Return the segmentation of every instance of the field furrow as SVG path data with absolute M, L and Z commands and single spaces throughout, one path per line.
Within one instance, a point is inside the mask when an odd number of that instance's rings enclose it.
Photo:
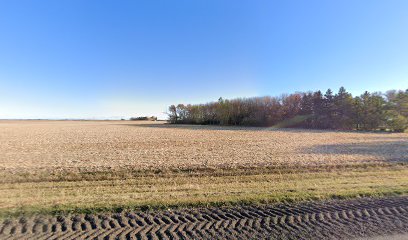
M 86 215 L 44 216 L 22 217 L 15 219 L 6 219 L 1 224 L 0 239 L 6 239 L 54 238 L 63 239 L 185 239 L 189 238 L 202 239 L 224 238 L 229 239 L 255 239 L 267 237 L 277 239 L 283 238 L 288 239 L 320 239 L 344 239 L 400 233 L 408 233 L 408 197 L 394 197 L 378 199 L 338 200 L 289 204 L 249 206 L 213 208 L 184 209 L 176 211 L 132 212 L 112 213 L 103 214 L 98 216 L 90 214 Z M 133 220 L 140 223 L 128 225 L 123 223 Z M 107 227 L 103 219 L 109 219 Z

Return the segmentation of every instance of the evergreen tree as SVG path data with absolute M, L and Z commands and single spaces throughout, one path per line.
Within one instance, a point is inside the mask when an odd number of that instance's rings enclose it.
M 320 90 L 313 94 L 313 107 L 312 111 L 313 117 L 312 128 L 324 128 L 324 102 L 322 94 Z
M 334 98 L 333 93 L 331 89 L 328 89 L 325 94 L 324 97 L 323 114 L 322 119 L 323 117 L 323 128 L 335 128 L 334 123 L 334 109 L 335 111 L 334 102 Z
M 334 128 L 339 129 L 353 129 L 353 99 L 351 94 L 347 92 L 345 88 L 341 87 L 336 95 L 335 94 L 334 101 L 334 118 L 333 120 Z
M 275 125 L 289 127 L 298 127 L 324 129 L 365 130 L 387 129 L 393 131 L 402 131 L 408 128 L 408 91 L 387 91 L 385 99 L 383 94 L 366 92 L 359 96 L 353 98 L 349 92 L 342 86 L 335 96 L 329 88 L 323 96 L 321 91 L 283 95 L 279 98 L 273 97 L 238 98 L 239 99 L 226 100 L 219 98 L 217 102 L 212 102 L 204 104 L 188 105 L 181 104 L 170 106 L 168 111 L 169 121 L 173 123 L 206 124 L 265 126 L 271 126 Z
M 361 97 L 362 102 L 361 111 L 361 117 L 362 123 L 361 121 L 362 129 L 365 130 L 374 130 L 378 129 L 385 120 L 385 101 L 383 97 L 379 94 L 370 94 L 370 93 L 366 91 Z
M 395 91 L 387 91 L 387 99 L 389 100 L 387 104 L 386 117 L 386 126 L 392 131 L 396 131 L 400 132 L 408 128 L 408 89 L 404 92 L 400 91 L 399 92 Z

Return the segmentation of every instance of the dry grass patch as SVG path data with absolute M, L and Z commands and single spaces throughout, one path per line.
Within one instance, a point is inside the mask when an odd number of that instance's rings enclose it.
M 257 203 L 279 201 L 294 201 L 340 197 L 370 196 L 408 193 L 408 134 L 369 133 L 257 128 L 213 127 L 209 126 L 167 125 L 162 123 L 115 121 L 0 121 L 0 215 L 37 212 L 112 210 L 118 208 L 130 208 L 232 204 L 246 202 Z
M 237 175 L 233 173 L 223 176 L 192 176 L 187 173 L 179 173 L 170 177 L 162 176 L 136 177 L 128 179 L 120 179 L 93 181 L 26 182 L 22 183 L 8 183 L 0 185 L 0 211 L 2 215 L 19 213 L 73 211 L 79 212 L 109 210 L 120 208 L 142 208 L 147 207 L 160 208 L 172 206 L 191 206 L 244 203 L 259 203 L 309 200 L 313 199 L 344 198 L 360 196 L 376 196 L 408 193 L 408 168 L 404 166 L 395 166 L 393 167 L 380 167 L 355 170 L 351 168 L 346 171 L 314 172 L 271 174 L 264 173 L 247 175 Z

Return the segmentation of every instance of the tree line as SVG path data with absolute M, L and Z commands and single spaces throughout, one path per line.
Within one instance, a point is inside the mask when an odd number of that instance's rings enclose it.
M 143 116 L 141 117 L 132 117 L 128 120 L 133 121 L 157 121 L 157 117 L 155 116 Z
M 221 98 L 217 101 L 203 104 L 171 105 L 168 111 L 169 122 L 180 124 L 226 125 L 257 126 L 268 126 L 301 128 L 324 129 L 355 130 L 374 130 L 403 131 L 408 128 L 408 89 L 404 91 L 390 90 L 384 94 L 379 92 L 370 93 L 366 91 L 359 96 L 354 97 L 342 86 L 335 95 L 329 88 L 324 94 L 320 91 L 310 92 L 301 92 L 274 97 L 269 96 L 261 97 L 226 99 Z

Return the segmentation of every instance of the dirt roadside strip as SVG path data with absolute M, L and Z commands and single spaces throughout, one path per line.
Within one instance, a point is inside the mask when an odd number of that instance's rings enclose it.
M 203 208 L 145 212 L 127 212 L 107 214 L 88 214 L 64 216 L 42 216 L 24 217 L 2 220 L 0 227 L 0 239 L 261 239 L 265 238 L 272 239 L 370 239 L 366 237 L 374 237 L 391 235 L 404 236 L 408 233 L 408 196 L 376 199 L 365 198 L 353 200 L 338 200 L 292 204 L 211 208 Z
M 408 233 L 406 234 L 398 234 L 385 236 L 369 237 L 357 239 L 355 240 L 404 240 L 408 239 Z

